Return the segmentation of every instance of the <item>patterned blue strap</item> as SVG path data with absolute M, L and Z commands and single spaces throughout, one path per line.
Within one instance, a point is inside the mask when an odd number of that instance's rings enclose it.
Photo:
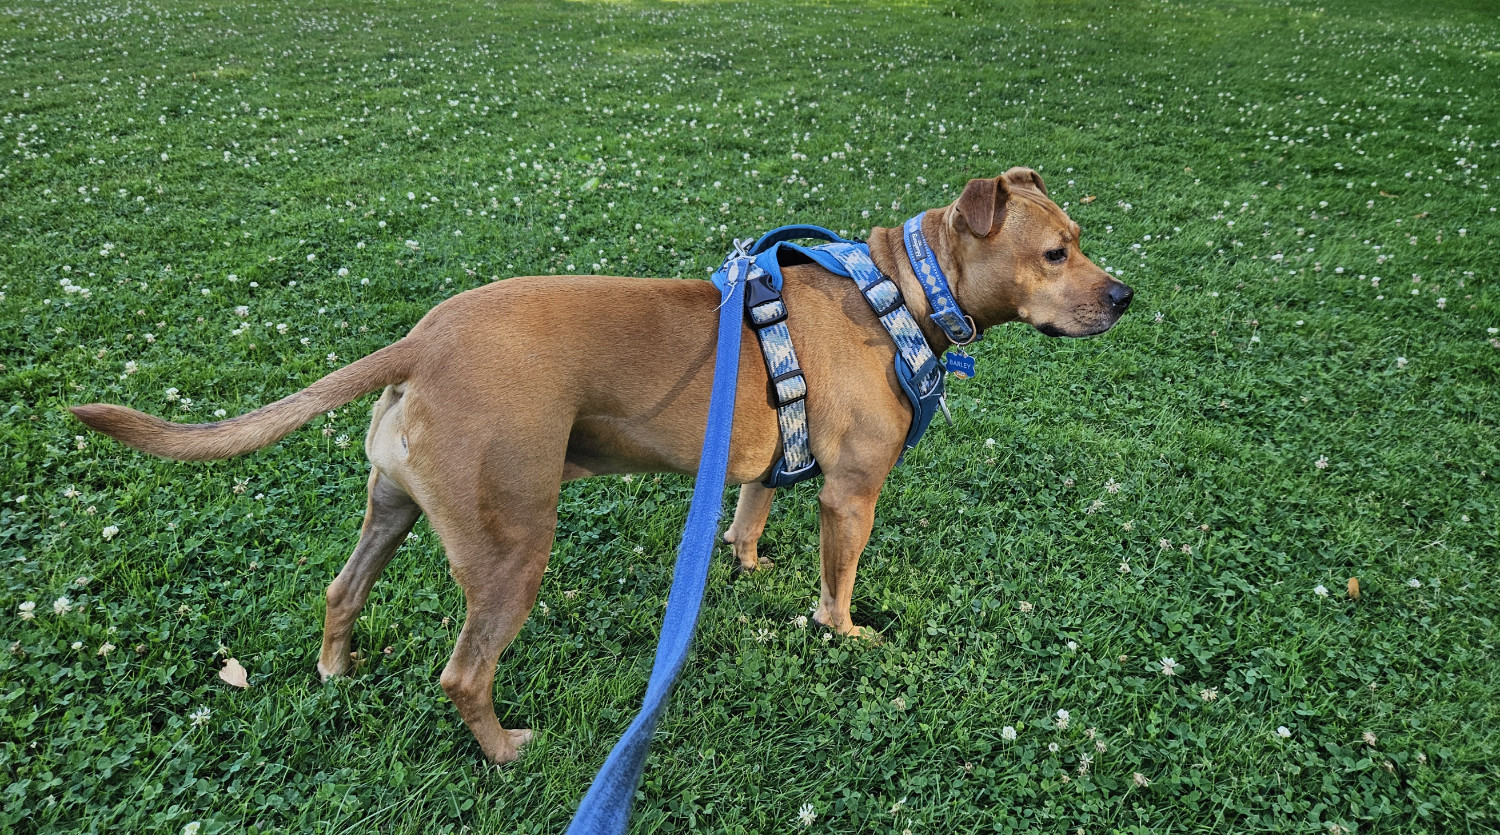
M 781 430 L 783 457 L 775 465 L 765 485 L 769 487 L 788 486 L 817 474 L 818 466 L 810 450 L 806 405 L 807 383 L 796 356 L 786 322 L 787 310 L 783 297 L 773 284 L 772 275 L 756 263 L 750 269 L 745 299 L 746 314 L 759 342 L 775 393 L 778 421 Z
M 945 333 L 955 345 L 964 345 L 973 341 L 977 335 L 970 319 L 963 313 L 951 291 L 947 279 L 922 231 L 923 212 L 906 221 L 903 227 L 903 236 L 911 265 L 934 311 L 931 318 Z
M 820 248 L 832 254 L 855 282 L 896 344 L 898 353 L 919 385 L 918 392 L 925 396 L 942 384 L 942 368 L 916 321 L 905 304 L 899 289 L 893 280 L 881 273 L 870 258 L 867 246 L 859 244 L 830 244 Z

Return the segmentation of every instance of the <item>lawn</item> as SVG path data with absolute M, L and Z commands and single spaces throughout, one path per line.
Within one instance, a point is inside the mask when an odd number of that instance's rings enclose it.
M 737 580 L 718 551 L 695 650 L 660 729 L 636 800 L 633 832 L 792 832 L 831 832 L 1491 832 L 1500 829 L 1500 593 L 1494 579 L 1500 547 L 1500 21 L 1494 3 L 1299 0 L 859 3 L 460 2 L 429 7 L 333 0 L 215 4 L 15 1 L 0 16 L 0 641 L 0 832 L 559 832 L 641 699 L 691 484 L 677 475 L 595 479 L 565 485 L 557 540 L 537 609 L 501 663 L 494 693 L 502 722 L 538 731 L 519 763 L 491 769 L 437 683 L 465 609 L 433 532 L 420 523 L 375 591 L 355 633 L 356 673 L 323 685 L 314 674 L 326 586 L 355 542 L 364 506 L 366 397 L 259 453 L 208 465 L 159 461 L 84 431 L 64 407 L 107 400 L 196 423 L 253 409 L 402 336 L 431 306 L 460 291 L 516 275 L 583 272 L 704 279 L 735 237 L 807 221 L 855 236 L 953 200 L 967 179 L 1031 165 L 1084 231 L 1084 252 L 1136 288 L 1133 310 L 1105 336 L 1067 342 L 1013 324 L 985 334 L 976 380 L 950 382 L 953 427 L 939 422 L 888 481 L 855 592 L 855 619 L 881 631 L 877 645 L 799 627 L 817 593 L 816 481 L 781 493 L 762 544 L 776 568 Z M 249 670 L 244 691 L 216 676 L 230 656 Z

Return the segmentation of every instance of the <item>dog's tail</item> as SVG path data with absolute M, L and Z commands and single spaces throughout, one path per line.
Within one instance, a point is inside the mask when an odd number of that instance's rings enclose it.
M 415 345 L 405 338 L 328 375 L 303 390 L 241 416 L 208 424 L 176 424 L 126 407 L 102 403 L 75 406 L 69 410 L 84 424 L 133 448 L 172 460 L 197 461 L 227 458 L 265 447 L 279 440 L 321 412 L 337 408 L 366 393 L 407 379 L 416 355 Z

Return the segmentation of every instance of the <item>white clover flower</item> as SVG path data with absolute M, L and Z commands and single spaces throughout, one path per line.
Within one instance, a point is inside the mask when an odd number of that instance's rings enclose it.
M 71 601 L 65 596 L 55 599 L 53 606 L 53 610 L 56 615 L 64 615 L 71 611 L 72 607 Z
M 18 613 L 21 620 L 31 620 L 35 618 L 35 614 L 36 602 L 28 600 L 20 604 L 18 608 Z
M 349 271 L 347 267 L 341 267 L 336 274 L 340 277 L 346 277 L 349 275 Z
M 1200 697 L 1203 701 L 1210 702 L 1216 700 L 1219 696 L 1218 690 L 1215 686 L 1214 688 L 1206 688 L 1199 692 Z
M 1160 662 L 1161 667 L 1161 671 L 1164 676 L 1171 677 L 1175 676 L 1178 664 L 1175 660 L 1169 657 L 1163 657 Z
M 1328 595 L 1328 589 L 1319 583 L 1313 590 L 1317 596 L 1326 598 Z
M 1407 585 L 1414 589 L 1419 588 L 1423 585 L 1420 580 L 1416 578 L 1412 578 L 1407 581 Z
M 109 541 L 119 534 L 120 530 L 116 525 L 110 525 L 101 530 L 101 536 L 105 541 Z
M 1059 730 L 1063 730 L 1067 729 L 1070 720 L 1070 716 L 1068 711 L 1064 709 L 1059 709 L 1056 714 L 1056 725 Z
M 1290 738 L 1292 735 L 1291 731 L 1285 726 L 1279 726 L 1276 730 L 1277 735 L 1281 738 Z
M 1007 741 L 1015 741 L 1017 737 L 1017 730 L 1012 726 L 1004 726 L 1001 732 L 1002 738 Z
M 202 824 L 198 821 L 193 821 L 186 824 L 183 828 L 182 835 L 198 835 Z
M 1050 753 L 1057 753 L 1060 749 L 1059 743 L 1052 742 L 1048 744 L 1047 748 Z
M 1109 494 L 1117 494 L 1121 488 L 1121 485 L 1112 478 L 1105 483 L 1104 488 Z
M 801 806 L 798 811 L 798 819 L 803 827 L 808 827 L 812 825 L 817 816 L 814 808 L 811 803 L 806 803 Z
M 1066 643 L 1067 649 L 1071 652 L 1076 652 L 1078 649 L 1078 645 L 1076 641 L 1071 641 L 1071 640 Z
M 1318 469 L 1322 470 L 1327 468 L 1330 464 L 1326 455 L 1321 455 L 1314 463 L 1314 466 Z
M 201 706 L 188 715 L 194 727 L 200 727 L 207 723 L 211 715 L 211 710 L 206 706 Z
M 1139 772 L 1135 772 L 1132 776 L 1133 783 L 1138 787 L 1144 788 L 1149 786 L 1151 781 L 1146 776 Z
M 807 629 L 808 618 L 804 615 L 800 615 L 791 622 L 799 629 Z

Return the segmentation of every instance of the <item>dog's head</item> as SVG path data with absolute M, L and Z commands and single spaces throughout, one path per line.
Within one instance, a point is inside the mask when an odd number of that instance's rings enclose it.
M 1041 177 L 1032 169 L 1016 167 L 994 179 L 971 179 L 958 199 L 946 209 L 944 220 L 950 253 L 957 270 L 953 289 L 962 308 L 982 326 L 1017 320 L 1027 322 L 1046 335 L 1076 337 L 1094 335 L 1108 330 L 1128 308 L 1134 291 L 1096 266 L 1080 252 L 1080 228 L 1048 196 Z

